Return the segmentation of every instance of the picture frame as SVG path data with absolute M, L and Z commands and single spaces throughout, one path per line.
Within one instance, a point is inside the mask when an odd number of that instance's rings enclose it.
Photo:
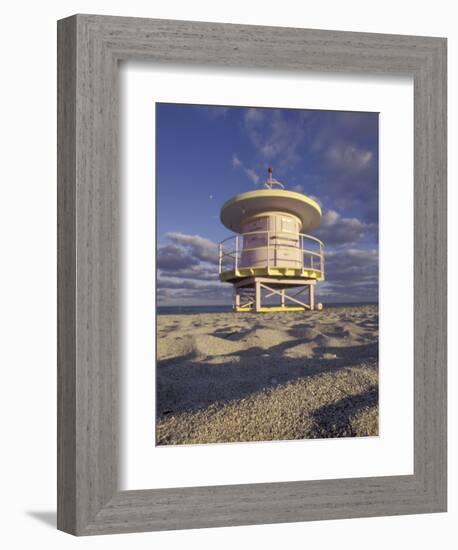
M 446 42 L 444 38 L 378 34 L 88 15 L 77 15 L 58 21 L 58 529 L 76 535 L 88 535 L 391 515 L 444 512 L 447 508 L 446 274 L 446 173 L 447 167 Z M 119 251 L 120 247 L 118 138 L 118 62 L 128 60 L 230 67 L 252 67 L 276 70 L 410 75 L 414 81 L 414 473 L 410 475 L 217 486 L 119 491 L 118 486 L 119 440 L 118 398 L 119 390 Z

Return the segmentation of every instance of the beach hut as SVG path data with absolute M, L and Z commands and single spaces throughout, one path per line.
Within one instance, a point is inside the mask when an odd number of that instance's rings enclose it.
M 240 312 L 253 311 L 260 312 L 322 309 L 322 303 L 315 303 L 315 284 L 324 280 L 324 246 L 320 240 L 306 233 L 319 225 L 321 218 L 321 208 L 315 200 L 301 193 L 286 190 L 282 184 L 273 178 L 272 170 L 269 166 L 267 179 L 263 189 L 242 193 L 228 200 L 221 208 L 220 218 L 223 225 L 235 234 L 219 243 L 219 275 L 221 281 L 232 284 L 234 289 L 234 310 Z

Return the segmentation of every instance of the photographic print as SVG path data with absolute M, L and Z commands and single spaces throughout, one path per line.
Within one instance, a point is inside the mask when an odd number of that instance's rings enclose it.
M 156 395 L 155 445 L 175 445 L 378 436 L 378 113 L 160 103 L 156 104 Z

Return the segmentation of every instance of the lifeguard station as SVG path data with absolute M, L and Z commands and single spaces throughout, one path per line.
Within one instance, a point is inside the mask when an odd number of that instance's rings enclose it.
M 318 239 L 305 233 L 318 226 L 321 220 L 321 209 L 318 203 L 304 194 L 285 190 L 283 185 L 272 177 L 272 168 L 269 167 L 265 189 L 242 193 L 227 201 L 221 209 L 220 218 L 223 225 L 236 234 L 219 243 L 219 273 L 221 281 L 231 283 L 234 288 L 234 309 L 239 312 L 253 312 L 286 311 L 323 309 L 321 303 L 316 304 L 314 293 L 316 283 L 324 280 L 324 244 Z M 272 299 L 276 299 L 276 303 L 272 304 Z M 270 298 L 269 305 L 265 302 Z

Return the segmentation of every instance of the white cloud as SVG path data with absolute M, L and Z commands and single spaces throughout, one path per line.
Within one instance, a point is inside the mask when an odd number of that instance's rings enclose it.
M 218 281 L 203 281 L 187 279 L 182 278 L 173 276 L 174 277 L 169 277 L 159 276 L 157 280 L 157 284 L 158 288 L 165 289 L 186 289 L 199 290 L 201 291 L 206 290 L 221 289 L 222 283 Z
M 322 202 L 320 198 L 314 195 L 310 194 L 309 197 L 320 205 L 321 208 L 322 206 Z
M 259 122 L 263 120 L 264 120 L 265 111 L 263 109 L 257 108 L 248 108 L 245 112 L 244 116 L 245 122 Z
M 253 169 L 245 166 L 238 156 L 234 153 L 232 157 L 232 165 L 234 168 L 242 170 L 255 185 L 258 185 L 260 178 L 256 171 Z
M 330 210 L 326 211 L 322 218 L 321 225 L 321 226 L 328 227 L 335 225 L 335 224 L 340 218 L 340 217 L 339 213 L 334 210 Z
M 217 259 L 217 245 L 210 240 L 198 235 L 191 235 L 178 232 L 171 232 L 166 233 L 166 237 L 174 243 L 186 248 L 192 256 L 202 261 L 216 263 Z
M 232 165 L 237 168 L 242 166 L 242 163 L 237 155 L 234 153 L 232 157 Z
M 275 166 L 281 170 L 285 170 L 297 164 L 301 157 L 300 151 L 303 145 L 305 139 L 304 124 L 305 117 L 296 117 L 293 119 L 288 119 L 280 109 L 267 109 L 260 112 L 259 108 L 247 111 L 244 118 L 245 128 L 247 135 L 255 149 L 259 158 L 259 162 L 263 162 L 267 161 L 275 164 Z
M 157 268 L 161 270 L 173 272 L 183 270 L 187 270 L 199 263 L 199 260 L 191 255 L 186 249 L 173 243 L 164 245 L 158 247 L 157 254 Z
M 325 275 L 326 279 L 324 283 L 317 288 L 319 294 L 326 297 L 328 301 L 336 300 L 341 301 L 372 302 L 378 300 L 378 251 L 375 249 L 361 249 L 353 248 L 347 249 L 343 248 L 336 251 L 325 251 Z
M 333 145 L 325 152 L 325 157 L 335 168 L 349 172 L 357 172 L 369 165 L 373 158 L 373 153 L 370 151 L 361 149 L 349 144 L 342 143 Z
M 323 240 L 324 244 L 333 245 L 352 243 L 358 241 L 368 231 L 369 226 L 356 218 L 342 218 L 338 212 L 332 209 L 324 212 L 320 225 L 313 232 L 314 235 Z
M 249 168 L 245 168 L 244 170 L 247 175 L 256 186 L 259 182 L 260 178 L 259 176 L 254 170 Z

